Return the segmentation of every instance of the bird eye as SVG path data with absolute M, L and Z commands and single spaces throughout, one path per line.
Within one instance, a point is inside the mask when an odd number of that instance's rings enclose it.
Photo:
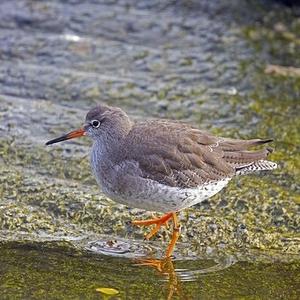
M 91 124 L 94 128 L 98 128 L 100 125 L 100 121 L 96 120 L 92 120 L 91 123 Z

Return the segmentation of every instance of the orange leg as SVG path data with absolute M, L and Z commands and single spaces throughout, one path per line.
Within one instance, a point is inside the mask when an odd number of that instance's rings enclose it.
M 173 229 L 172 238 L 168 246 L 166 253 L 166 258 L 171 257 L 172 254 L 176 243 L 179 237 L 180 233 L 180 227 L 176 213 L 172 213 L 173 225 Z
M 160 218 L 151 219 L 147 220 L 142 220 L 132 221 L 132 225 L 143 226 L 156 225 L 144 238 L 148 240 L 156 234 L 161 227 L 162 226 L 167 225 L 168 221 L 172 218 L 173 222 L 173 232 L 171 241 L 167 249 L 166 253 L 166 257 L 170 257 L 172 254 L 176 243 L 179 237 L 179 231 L 180 229 L 176 213 L 175 212 L 171 212 L 164 215 Z
M 134 225 L 141 226 L 146 226 L 160 223 L 162 224 L 169 220 L 172 216 L 173 213 L 168 213 L 159 218 L 150 219 L 146 220 L 136 220 L 132 221 L 133 226 Z

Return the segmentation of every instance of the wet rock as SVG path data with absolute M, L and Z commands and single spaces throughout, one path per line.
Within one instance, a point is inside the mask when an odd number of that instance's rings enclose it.
M 183 120 L 220 135 L 238 138 L 271 137 L 275 140 L 271 158 L 279 163 L 280 167 L 277 171 L 258 177 L 250 176 L 233 180 L 224 192 L 182 213 L 182 232 L 181 243 L 191 243 L 193 248 L 177 251 L 198 254 L 213 249 L 228 252 L 243 248 L 275 249 L 298 254 L 299 242 L 295 237 L 300 224 L 299 211 L 299 170 L 298 166 L 299 124 L 298 112 L 300 87 L 298 76 L 285 76 L 296 69 L 284 69 L 285 73 L 266 72 L 265 61 L 277 66 L 285 65 L 296 68 L 300 61 L 297 36 L 299 21 L 290 9 L 262 6 L 256 1 L 247 2 L 235 1 L 180 1 L 167 3 L 142 1 L 136 3 L 120 1 L 99 2 L 95 1 L 57 1 L 42 3 L 28 0 L 20 1 L 14 0 L 0 2 L 0 198 L 0 226 L 2 239 L 21 239 L 25 231 L 28 239 L 39 241 L 45 236 L 69 238 L 97 234 L 103 234 L 142 239 L 146 228 L 128 228 L 127 221 L 133 218 L 150 218 L 152 214 L 113 203 L 101 194 L 91 173 L 88 158 L 90 142 L 86 139 L 68 142 L 47 149 L 44 144 L 47 139 L 82 125 L 86 111 L 99 102 L 120 106 L 138 118 L 159 117 Z M 161 247 L 171 230 L 164 228 L 156 240 Z

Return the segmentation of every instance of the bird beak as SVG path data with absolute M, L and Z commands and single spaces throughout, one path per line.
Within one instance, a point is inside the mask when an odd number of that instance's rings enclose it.
M 87 133 L 86 132 L 83 128 L 80 128 L 62 136 L 54 139 L 47 142 L 46 141 L 46 145 L 48 145 L 60 142 L 66 140 L 75 138 L 83 136 Z

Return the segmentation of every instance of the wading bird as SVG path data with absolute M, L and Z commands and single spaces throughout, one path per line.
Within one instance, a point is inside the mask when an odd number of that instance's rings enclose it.
M 115 201 L 135 208 L 164 213 L 162 217 L 146 220 L 136 220 L 131 223 L 143 226 L 156 225 L 145 238 L 149 239 L 156 234 L 158 230 L 170 220 L 173 220 L 173 229 L 172 238 L 166 252 L 166 258 L 171 256 L 176 242 L 179 236 L 179 223 L 177 217 L 178 212 L 213 196 L 226 186 L 233 177 L 263 170 L 271 170 L 277 167 L 276 163 L 267 160 L 267 155 L 273 151 L 269 148 L 258 150 L 248 150 L 253 147 L 271 142 L 271 139 L 258 139 L 244 140 L 218 137 L 186 124 L 169 120 L 151 120 L 139 122 L 133 122 L 121 108 L 99 105 L 87 113 L 83 128 L 73 131 L 58 138 L 48 141 L 47 145 L 86 135 L 92 139 L 91 164 L 92 170 L 101 189 L 108 197 Z

